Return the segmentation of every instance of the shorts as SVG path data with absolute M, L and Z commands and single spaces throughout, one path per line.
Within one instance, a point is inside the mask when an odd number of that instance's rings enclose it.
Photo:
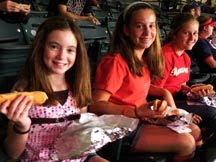
M 117 158 L 122 154 L 126 154 L 132 152 L 133 152 L 135 146 L 140 135 L 140 131 L 144 128 L 145 124 L 140 123 L 134 131 L 130 133 L 126 136 L 121 139 L 119 139 L 113 142 L 109 143 L 100 149 L 97 153 L 100 156 L 110 161 L 116 161 L 116 157 Z

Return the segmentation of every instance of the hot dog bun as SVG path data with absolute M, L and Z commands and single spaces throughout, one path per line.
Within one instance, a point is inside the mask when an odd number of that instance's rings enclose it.
M 173 109 L 170 113 L 169 115 L 175 115 L 179 116 L 179 110 L 177 109 Z
M 198 93 L 198 91 L 203 90 L 207 90 L 211 93 L 209 94 L 214 94 L 215 93 L 214 88 L 211 84 L 205 84 L 207 85 L 203 84 L 199 84 L 201 85 L 197 85 L 191 86 L 191 92 L 194 93 Z
M 154 108 L 152 109 L 155 111 L 163 112 L 164 111 L 167 109 L 167 103 L 164 99 L 163 101 L 159 100 L 155 100 L 153 103 Z
M 43 104 L 48 98 L 48 97 L 45 92 L 39 91 L 36 91 L 32 92 L 17 92 L 2 94 L 0 94 L 0 103 L 4 102 L 6 100 L 14 100 L 17 96 L 22 94 L 23 95 L 27 96 L 32 99 L 33 103 L 39 105 Z

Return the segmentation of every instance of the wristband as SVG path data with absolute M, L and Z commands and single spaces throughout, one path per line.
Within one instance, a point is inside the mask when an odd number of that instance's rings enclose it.
M 30 132 L 31 126 L 30 126 L 28 130 L 24 131 L 20 131 L 16 126 L 14 123 L 13 127 L 13 131 L 17 134 L 26 134 Z

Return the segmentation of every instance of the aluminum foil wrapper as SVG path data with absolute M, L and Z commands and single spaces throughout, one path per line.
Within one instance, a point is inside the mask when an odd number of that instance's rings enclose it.
M 135 130 L 139 122 L 138 119 L 129 118 L 121 115 L 109 115 L 97 116 L 93 114 L 89 113 L 84 113 L 86 114 L 82 114 L 80 120 L 77 122 L 72 122 L 65 131 L 61 134 L 59 138 L 56 139 L 55 146 L 58 158 L 62 160 L 67 159 L 73 159 L 85 156 L 91 153 L 94 153 L 102 147 L 109 142 L 111 142 L 121 138 L 127 135 L 134 130 Z

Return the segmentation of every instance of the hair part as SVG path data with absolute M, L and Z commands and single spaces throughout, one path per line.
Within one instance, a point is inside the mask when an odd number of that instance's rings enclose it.
M 58 17 L 53 17 L 48 19 L 44 22 L 41 25 L 38 29 L 37 33 L 32 44 L 32 51 L 27 60 L 23 70 L 19 79 L 17 83 L 14 88 L 15 90 L 32 91 L 42 91 L 46 92 L 49 98 L 47 104 L 52 104 L 56 103 L 57 99 L 51 86 L 47 75 L 49 71 L 43 60 L 44 51 L 45 47 L 45 43 L 41 43 L 47 41 L 48 36 L 54 31 L 59 30 L 70 30 L 74 35 L 77 40 L 76 58 L 74 64 L 71 69 L 68 70 L 65 75 L 67 83 L 69 88 L 72 92 L 72 94 L 76 101 L 77 106 L 80 107 L 86 106 L 91 100 L 91 91 L 89 63 L 87 54 L 83 39 L 80 31 L 78 26 L 72 21 L 60 16 L 56 16 Z
M 152 79 L 153 78 L 158 77 L 162 77 L 162 75 L 164 67 L 164 60 L 161 51 L 160 37 L 159 26 L 158 26 L 156 14 L 151 5 L 145 2 L 140 2 L 138 3 L 134 2 L 130 7 L 126 8 L 123 13 L 121 13 L 117 21 L 116 26 L 114 30 L 113 35 L 111 40 L 111 44 L 110 48 L 109 53 L 114 55 L 115 54 L 120 53 L 121 55 L 127 63 L 130 70 L 132 74 L 140 76 L 142 76 L 142 69 L 145 65 L 143 62 L 138 59 L 136 55 L 134 55 L 134 48 L 133 44 L 130 39 L 124 32 L 124 26 L 129 27 L 130 24 L 132 19 L 133 19 L 134 13 L 140 10 L 152 10 L 155 15 L 156 19 L 156 38 L 152 45 L 147 49 L 146 49 L 144 54 L 146 57 L 147 65 L 150 70 Z

